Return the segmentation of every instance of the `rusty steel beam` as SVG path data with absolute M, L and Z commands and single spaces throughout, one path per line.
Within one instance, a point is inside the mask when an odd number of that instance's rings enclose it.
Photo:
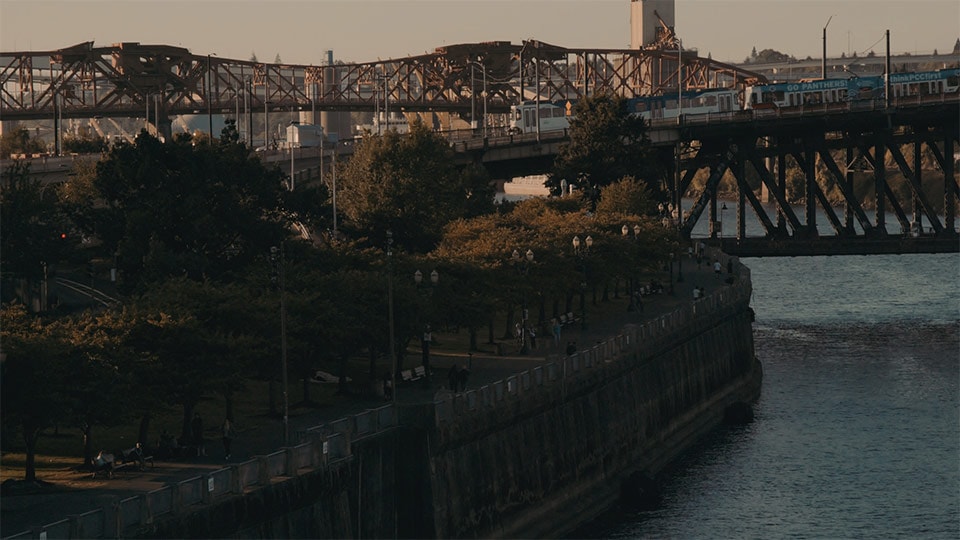
M 685 88 L 737 87 L 764 77 L 737 67 L 673 50 L 573 49 L 528 40 L 517 46 L 505 41 L 444 46 L 429 54 L 372 62 L 328 66 L 273 64 L 193 54 L 181 47 L 122 43 L 97 48 L 92 41 L 53 51 L 0 52 L 0 116 L 6 120 L 43 119 L 54 115 L 56 96 L 61 97 L 61 115 L 69 119 L 100 116 L 137 117 L 154 95 L 160 97 L 163 114 L 197 114 L 228 110 L 242 94 L 251 108 L 278 111 L 301 110 L 375 110 L 381 102 L 405 111 L 469 111 L 482 97 L 489 112 L 501 113 L 523 100 L 570 101 L 601 92 L 612 92 L 628 98 L 677 90 L 677 56 L 683 64 L 681 85 Z

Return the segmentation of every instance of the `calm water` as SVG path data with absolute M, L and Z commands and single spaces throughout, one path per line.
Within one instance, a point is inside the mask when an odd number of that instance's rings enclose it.
M 602 538 L 960 538 L 960 284 L 960 255 L 934 255 L 744 259 L 753 275 L 756 351 L 766 370 L 762 396 L 756 406 L 756 420 L 749 426 L 723 429 L 689 453 L 665 483 L 663 503 L 657 510 L 642 512 L 618 510 L 578 531 L 576 536 Z

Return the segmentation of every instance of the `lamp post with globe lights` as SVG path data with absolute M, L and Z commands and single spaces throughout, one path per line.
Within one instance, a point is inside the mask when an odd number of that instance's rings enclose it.
M 531 249 L 527 249 L 523 257 L 517 249 L 513 251 L 511 257 L 511 261 L 514 267 L 522 278 L 526 278 L 528 274 L 535 257 L 534 253 Z M 528 328 L 528 310 L 526 298 L 526 291 L 524 288 L 521 307 L 521 319 L 520 338 L 521 346 L 520 353 L 525 355 L 529 353 L 529 343 L 527 338 Z
M 579 236 L 574 236 L 572 242 L 574 253 L 578 260 L 583 276 L 580 286 L 580 295 L 581 329 L 584 330 L 588 329 L 585 299 L 585 295 L 588 284 L 589 273 L 588 270 L 588 257 L 593 244 L 593 237 L 588 235 L 582 242 Z

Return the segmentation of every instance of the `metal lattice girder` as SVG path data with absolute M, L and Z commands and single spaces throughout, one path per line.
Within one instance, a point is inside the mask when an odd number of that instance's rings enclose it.
M 836 183 L 840 190 L 848 206 L 853 212 L 864 231 L 869 232 L 873 229 L 873 225 L 869 220 L 852 190 L 847 184 L 845 177 L 835 162 L 832 156 L 827 149 L 823 148 L 819 152 L 822 161 L 830 172 L 834 177 Z
M 731 171 L 737 181 L 738 189 L 741 199 L 746 199 L 750 204 L 765 231 L 768 236 L 774 236 L 776 228 L 766 213 L 761 203 L 756 196 L 744 177 L 744 166 L 732 167 Z M 738 224 L 743 224 L 741 212 L 744 204 L 740 203 L 737 209 Z M 741 154 L 737 156 L 741 165 L 745 165 L 744 159 L 745 155 Z M 750 141 L 745 141 L 738 145 L 738 149 L 743 147 Z M 738 237 L 741 236 L 738 229 Z
M 722 153 L 718 162 L 713 165 L 711 174 L 705 184 L 704 188 L 699 197 L 690 210 L 687 219 L 681 224 L 680 229 L 682 237 L 686 238 L 690 238 L 693 228 L 706 207 L 710 200 L 714 199 L 720 181 L 730 165 L 734 160 L 737 153 L 737 148 L 735 144 L 731 143 Z M 701 152 L 705 151 L 701 148 Z
M 373 62 L 327 66 L 274 64 L 221 58 L 214 55 L 195 55 L 181 47 L 124 43 L 95 48 L 92 41 L 53 51 L 0 52 L 0 115 L 6 120 L 49 118 L 55 111 L 55 96 L 61 96 L 61 116 L 78 118 L 99 116 L 136 117 L 153 96 L 161 96 L 160 109 L 171 115 L 227 110 L 242 94 L 252 107 L 265 107 L 272 110 L 374 110 L 381 101 L 409 111 L 469 111 L 481 96 L 490 112 L 504 112 L 521 100 L 537 98 L 546 101 L 571 101 L 600 92 L 611 92 L 628 98 L 677 90 L 679 74 L 683 88 L 726 87 L 742 86 L 763 77 L 733 66 L 675 50 L 571 49 L 529 40 L 518 46 L 505 41 L 446 46 L 428 54 Z M 676 69 L 679 55 L 683 68 Z
M 807 147 L 805 155 L 798 152 L 790 153 L 802 171 L 805 171 L 807 191 L 806 197 L 808 208 L 806 225 L 811 233 L 816 230 L 816 225 L 811 216 L 815 216 L 814 205 L 815 201 L 819 202 L 822 210 L 830 222 L 835 232 L 839 235 L 843 233 L 844 227 L 834 211 L 821 186 L 816 182 L 815 161 L 817 153 L 816 149 Z
M 943 228 L 935 211 L 926 196 L 922 188 L 919 178 L 920 170 L 914 171 L 909 167 L 897 145 L 888 145 L 888 151 L 896 162 L 905 178 L 908 180 L 913 192 L 914 197 L 920 202 L 922 210 L 929 220 L 932 226 L 937 233 L 941 232 Z

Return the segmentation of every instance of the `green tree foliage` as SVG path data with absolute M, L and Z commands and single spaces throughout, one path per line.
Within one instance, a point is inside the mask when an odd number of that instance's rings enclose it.
M 63 388 L 67 347 L 64 340 L 38 319 L 30 316 L 21 304 L 5 304 L 0 312 L 0 334 L 6 359 L 0 365 L 3 383 L 3 391 L 0 395 L 2 420 L 6 429 L 20 429 L 26 451 L 25 481 L 36 481 L 35 460 L 38 440 L 42 429 L 52 425 L 61 419 L 65 404 L 58 394 Z
M 87 128 L 83 128 L 78 134 L 64 134 L 63 139 L 63 145 L 64 151 L 84 154 L 106 152 L 109 148 L 109 141 L 102 136 L 94 134 Z
M 285 219 L 281 204 L 282 174 L 279 170 L 265 167 L 241 144 L 229 137 L 216 143 L 207 140 L 196 143 L 187 136 L 180 136 L 164 144 L 142 131 L 133 144 L 119 143 L 98 165 L 93 187 L 95 195 L 83 213 L 90 218 L 91 232 L 103 242 L 105 254 L 117 254 L 121 288 L 126 291 L 142 290 L 146 283 L 184 275 L 196 280 L 229 280 L 233 269 L 245 266 L 264 253 L 281 238 Z
M 9 285 L 9 280 L 16 279 L 38 280 L 44 276 L 44 265 L 51 266 L 71 254 L 73 245 L 76 240 L 68 218 L 63 211 L 54 187 L 45 185 L 29 176 L 29 165 L 16 161 L 3 171 L 0 187 L 0 249 L 3 255 L 0 259 L 3 280 Z M 9 291 L 10 287 L 4 287 L 5 291 Z
M 233 390 L 248 370 L 255 357 L 266 357 L 263 336 L 255 325 L 261 305 L 250 292 L 238 285 L 222 285 L 209 281 L 199 282 L 184 278 L 175 278 L 156 286 L 136 300 L 136 325 L 131 331 L 131 338 L 142 366 L 152 377 L 150 391 L 159 393 L 168 404 L 181 406 L 183 415 L 182 435 L 187 436 L 194 408 L 198 402 L 226 389 Z
M 657 210 L 657 202 L 653 197 L 647 184 L 632 177 L 627 176 L 605 188 L 597 205 L 597 214 L 615 213 L 648 216 L 654 215 Z
M 345 225 L 376 238 L 384 239 L 386 230 L 391 229 L 399 245 L 413 252 L 428 252 L 439 240 L 443 226 L 454 219 L 473 216 L 492 210 L 493 190 L 487 177 L 475 169 L 459 171 L 454 164 L 452 151 L 446 141 L 418 121 L 406 137 L 391 131 L 382 136 L 367 136 L 360 144 L 350 161 L 342 166 L 339 176 L 338 208 L 346 218 Z
M 115 423 L 124 418 L 120 400 L 128 395 L 116 362 L 121 353 L 115 346 L 116 341 L 111 334 L 111 325 L 102 317 L 85 316 L 77 320 L 70 318 L 48 321 L 29 315 L 21 304 L 4 304 L 0 313 L 0 336 L 6 358 L 0 367 L 3 384 L 2 401 L 2 419 L 5 427 L 20 429 L 27 454 L 25 480 L 35 481 L 35 456 L 41 431 L 51 426 L 86 422 Z
M 581 192 L 592 208 L 599 200 L 602 188 L 626 176 L 632 176 L 646 182 L 652 189 L 659 184 L 657 162 L 648 151 L 649 139 L 645 121 L 627 110 L 627 101 L 619 96 L 604 94 L 579 101 L 575 107 L 575 118 L 570 121 L 569 142 L 561 147 L 546 185 L 553 194 L 559 194 L 563 180 Z
M 36 137 L 32 137 L 26 127 L 16 123 L 12 128 L 4 131 L 0 138 L 0 155 L 7 159 L 13 154 L 24 154 L 41 153 L 46 151 L 46 146 L 40 138 Z

